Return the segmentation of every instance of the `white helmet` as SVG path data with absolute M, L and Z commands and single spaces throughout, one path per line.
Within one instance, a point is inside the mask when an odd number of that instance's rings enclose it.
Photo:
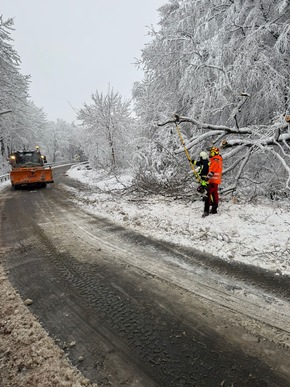
M 201 152 L 200 153 L 200 158 L 204 160 L 208 159 L 208 153 L 204 151 L 203 151 Z

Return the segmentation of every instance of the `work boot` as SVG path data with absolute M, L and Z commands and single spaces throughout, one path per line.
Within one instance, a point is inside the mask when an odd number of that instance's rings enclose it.
M 202 216 L 203 218 L 209 215 L 209 212 L 204 212 Z

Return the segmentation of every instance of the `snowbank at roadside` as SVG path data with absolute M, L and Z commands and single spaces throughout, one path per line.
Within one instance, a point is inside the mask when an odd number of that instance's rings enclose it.
M 0 349 L 1 353 L 0 360 L 0 386 L 20 386 L 24 387 L 37 386 L 42 386 L 51 387 L 56 386 L 85 387 L 97 387 L 97 384 L 93 384 L 81 374 L 81 372 L 71 365 L 63 350 L 58 348 L 42 327 L 37 319 L 30 313 L 28 309 L 22 301 L 19 295 L 11 285 L 1 264 L 1 248 L 0 251 Z
M 81 191 L 74 190 L 78 204 L 91 213 L 105 217 L 150 236 L 185 246 L 190 246 L 217 256 L 223 259 L 242 262 L 264 268 L 272 271 L 279 275 L 290 275 L 290 207 L 288 203 L 270 201 L 266 204 L 244 203 L 221 198 L 219 214 L 201 218 L 204 203 L 200 200 L 187 203 L 181 200 L 168 199 L 157 195 L 138 199 L 128 196 L 112 195 L 111 190 L 121 189 L 131 184 L 132 178 L 128 175 L 116 176 L 108 176 L 101 172 L 90 170 L 75 166 L 68 171 L 69 176 L 87 185 L 88 189 Z

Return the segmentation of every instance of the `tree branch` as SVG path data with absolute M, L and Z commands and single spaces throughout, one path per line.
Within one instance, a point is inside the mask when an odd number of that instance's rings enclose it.
M 189 122 L 197 126 L 202 129 L 207 129 L 219 131 L 224 131 L 228 133 L 251 134 L 252 132 L 247 128 L 242 128 L 238 129 L 225 126 L 221 125 L 213 125 L 206 123 L 199 122 L 198 120 L 189 118 L 187 117 L 182 117 L 176 116 L 180 119 L 178 121 L 176 118 L 167 121 L 163 123 L 159 123 L 156 125 L 161 126 L 163 126 L 172 123 L 176 124 L 177 123 Z
M 220 192 L 224 194 L 232 191 L 235 191 L 238 184 L 238 182 L 241 176 L 242 172 L 248 161 L 251 153 L 252 152 L 252 148 L 250 148 L 247 153 L 244 157 L 238 172 L 235 178 L 235 180 L 233 184 L 229 187 Z
M 288 178 L 286 182 L 286 189 L 290 190 L 290 168 L 287 164 L 285 160 L 280 154 L 276 152 L 272 149 L 271 150 L 272 154 L 275 155 L 276 159 L 277 157 L 287 172 L 288 174 Z

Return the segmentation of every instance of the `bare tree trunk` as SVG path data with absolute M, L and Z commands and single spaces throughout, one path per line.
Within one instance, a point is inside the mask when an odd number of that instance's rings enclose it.
M 110 129 L 112 128 L 109 128 L 109 142 L 111 150 L 112 161 L 113 169 L 116 169 L 116 164 L 115 151 L 113 141 L 111 130 Z

